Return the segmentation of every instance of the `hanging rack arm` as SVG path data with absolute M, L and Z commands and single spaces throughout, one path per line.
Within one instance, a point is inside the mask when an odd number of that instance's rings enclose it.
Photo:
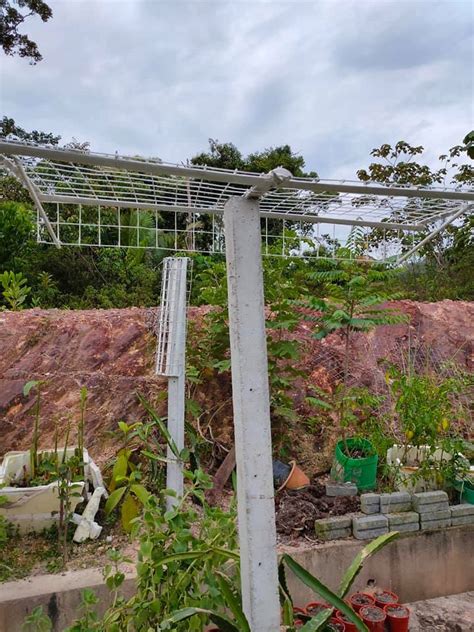
M 450 225 L 452 222 L 463 214 L 471 210 L 474 206 L 473 204 L 468 204 L 449 217 L 446 221 L 424 238 L 423 240 L 397 259 L 396 265 L 399 265 L 405 261 L 426 244 L 430 242 L 433 238 Z
M 17 178 L 19 178 L 27 189 L 34 203 L 36 208 L 42 219 L 50 235 L 53 242 L 57 248 L 61 248 L 61 243 L 56 235 L 48 217 L 43 207 L 36 188 L 31 181 L 25 171 L 19 159 L 13 155 L 12 159 L 14 163 L 15 169 L 12 171 Z M 11 170 L 11 165 L 9 167 Z

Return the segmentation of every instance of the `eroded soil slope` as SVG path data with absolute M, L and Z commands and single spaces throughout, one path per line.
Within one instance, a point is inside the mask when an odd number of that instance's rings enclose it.
M 114 441 L 110 434 L 119 420 L 134 421 L 144 414 L 135 394 L 142 393 L 164 414 L 166 382 L 154 375 L 154 310 L 133 308 L 120 310 L 92 310 L 84 311 L 32 310 L 0 313 L 0 456 L 9 450 L 29 448 L 33 417 L 34 394 L 24 398 L 21 390 L 28 380 L 43 380 L 41 445 L 50 448 L 56 422 L 65 427 L 70 419 L 74 428 L 79 415 L 79 388 L 86 385 L 89 395 L 86 430 L 87 444 L 94 458 L 101 463 L 111 455 Z M 356 335 L 351 350 L 351 381 L 377 390 L 384 386 L 384 371 L 379 362 L 382 357 L 403 363 L 409 350 L 416 355 L 417 361 L 439 365 L 451 359 L 468 371 L 474 370 L 474 303 L 446 301 L 431 304 L 402 301 L 396 304 L 412 318 L 409 326 L 381 327 L 366 335 Z M 315 413 L 307 408 L 305 398 L 313 393 L 315 385 L 331 390 L 341 375 L 343 342 L 337 333 L 320 342 L 313 338 L 310 323 L 302 320 L 294 335 L 301 343 L 302 354 L 298 364 L 304 373 L 296 382 L 292 395 L 295 409 L 304 417 Z M 210 408 L 219 404 L 221 409 L 212 418 L 212 437 L 229 447 L 232 437 L 232 429 L 229 376 L 210 376 L 209 381 L 196 395 L 202 406 Z M 330 433 L 316 434 L 302 423 L 295 431 L 293 450 L 297 450 L 300 462 L 313 473 L 325 467 L 326 454 L 331 440 Z M 191 308 L 189 318 L 197 320 L 203 308 Z M 320 453 L 321 461 L 315 458 Z

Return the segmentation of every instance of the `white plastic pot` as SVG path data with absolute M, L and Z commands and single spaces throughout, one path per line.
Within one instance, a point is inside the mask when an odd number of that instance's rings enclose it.
M 396 470 L 395 486 L 398 491 L 407 491 L 411 493 L 430 491 L 438 489 L 439 485 L 434 471 L 432 476 L 419 476 L 420 464 L 427 460 L 434 462 L 449 461 L 453 458 L 451 454 L 439 448 L 433 451 L 429 446 L 424 446 L 398 445 L 396 444 L 387 450 L 387 464 Z
M 25 450 L 20 452 L 10 452 L 5 455 L 0 466 L 0 496 L 6 497 L 6 503 L 0 506 L 0 513 L 10 522 L 17 526 L 20 533 L 27 533 L 33 531 L 40 531 L 51 526 L 59 521 L 60 503 L 57 481 L 44 485 L 32 487 L 16 487 L 12 485 L 30 471 L 30 452 Z M 93 488 L 103 486 L 102 476 L 98 467 L 90 458 L 88 453 L 85 449 L 83 457 L 85 476 L 85 480 L 71 483 L 70 512 L 74 511 L 78 504 L 84 500 L 86 482 L 90 482 Z M 66 458 L 73 456 L 77 448 L 71 447 L 66 450 Z M 51 450 L 42 450 L 39 454 L 51 453 Z M 58 450 L 58 454 L 62 456 L 64 450 Z

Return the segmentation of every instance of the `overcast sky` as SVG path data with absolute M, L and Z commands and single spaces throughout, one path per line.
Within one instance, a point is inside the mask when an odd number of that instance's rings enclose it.
M 316 170 L 323 177 L 354 177 L 356 169 L 368 165 L 371 147 L 401 139 L 429 148 L 429 161 L 459 142 L 473 126 L 473 4 L 468 0 L 294 0 L 290 1 L 156 0 L 48 0 L 55 14 L 47 24 L 31 19 L 24 29 L 38 44 L 44 60 L 33 67 L 24 59 L 1 56 L 1 110 L 24 127 L 62 134 L 63 140 L 89 140 L 93 150 L 158 156 L 168 161 L 181 161 L 207 148 L 208 137 L 234 142 L 244 153 L 286 143 L 305 157 L 308 170 Z

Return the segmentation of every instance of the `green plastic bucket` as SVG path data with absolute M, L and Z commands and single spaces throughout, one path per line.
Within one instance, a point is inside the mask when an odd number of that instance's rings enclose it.
M 454 485 L 455 489 L 460 492 L 460 503 L 467 503 L 474 504 L 474 484 L 469 481 L 456 480 Z
M 331 474 L 332 478 L 337 481 L 344 482 L 351 482 L 355 483 L 360 491 L 375 489 L 378 460 L 378 456 L 371 442 L 366 439 L 360 438 L 350 438 L 345 442 L 342 440 L 337 443 L 335 451 L 335 458 Z M 360 449 L 371 456 L 361 458 L 352 458 L 345 455 L 344 450 L 346 443 L 350 450 Z

